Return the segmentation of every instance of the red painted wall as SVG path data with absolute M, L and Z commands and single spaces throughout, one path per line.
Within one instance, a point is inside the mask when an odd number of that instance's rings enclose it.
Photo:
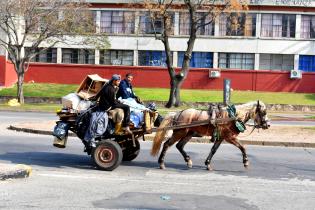
M 235 90 L 272 91 L 270 92 L 296 92 L 315 93 L 315 73 L 303 73 L 303 79 L 299 79 L 293 80 L 289 78 L 289 72 L 277 71 L 267 71 L 257 70 L 253 71 L 245 70 L 221 70 L 221 77 L 213 79 L 208 77 L 209 71 L 208 69 L 192 69 L 189 73 L 188 77 L 184 83 L 182 88 L 205 89 L 222 89 L 223 85 L 223 80 L 227 78 L 232 80 L 232 88 Z M 135 75 L 134 86 L 139 87 L 157 87 L 168 88 L 170 83 L 167 69 L 158 67 L 118 66 L 88 65 L 51 64 L 35 63 L 30 65 L 30 68 L 25 76 L 25 82 L 34 80 L 35 82 L 73 84 L 79 84 L 87 74 L 98 74 L 102 77 L 106 78 L 110 78 L 112 74 L 118 73 L 122 75 L 131 72 Z
M 6 60 L 4 56 L 0 56 L 0 86 L 4 86 L 5 85 L 5 81 L 6 65 Z
M 17 76 L 15 71 L 14 68 L 13 64 L 6 60 L 5 56 L 0 56 L 0 86 L 10 86 L 14 84 L 17 80 Z

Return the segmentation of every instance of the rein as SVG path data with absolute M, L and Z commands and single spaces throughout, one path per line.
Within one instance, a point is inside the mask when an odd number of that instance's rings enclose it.
M 195 127 L 209 124 L 213 121 L 209 119 L 207 120 L 198 121 L 186 124 L 179 125 L 167 126 L 163 128 L 153 128 L 152 130 L 153 132 L 158 131 L 175 130 L 179 129 Z M 224 124 L 228 122 L 236 120 L 236 118 L 219 118 L 221 119 L 216 119 L 215 118 L 214 123 L 218 125 L 219 124 Z M 181 121 L 176 121 L 176 123 L 180 122 Z

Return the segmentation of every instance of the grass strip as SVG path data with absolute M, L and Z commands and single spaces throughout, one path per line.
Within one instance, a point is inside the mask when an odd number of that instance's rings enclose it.
M 281 104 L 304 105 L 315 105 L 315 94 L 296 93 L 276 92 L 265 92 L 243 91 L 232 91 L 231 96 L 231 103 L 244 103 L 255 100 L 260 100 L 268 104 Z M 75 92 L 79 85 L 52 84 L 34 83 L 25 83 L 24 86 L 24 96 L 37 97 L 45 97 L 60 98 L 70 93 Z M 182 102 L 223 102 L 223 92 L 216 90 L 207 90 L 185 89 L 181 89 L 181 98 Z M 147 101 L 168 101 L 169 93 L 169 89 L 165 88 L 135 88 L 135 92 L 142 100 Z M 16 96 L 17 89 L 16 86 L 8 88 L 3 88 L 0 92 L 0 96 Z

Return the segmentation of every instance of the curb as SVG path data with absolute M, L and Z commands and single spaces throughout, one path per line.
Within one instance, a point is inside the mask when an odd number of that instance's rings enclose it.
M 22 164 L 17 164 L 19 165 L 11 166 L 9 165 L 6 171 L 2 172 L 0 170 L 0 180 L 15 179 L 22 178 L 26 178 L 30 176 L 32 172 L 32 168 L 30 166 Z
M 257 141 L 243 140 L 239 139 L 240 143 L 247 145 L 266 146 L 273 146 L 292 147 L 304 147 L 315 148 L 315 143 L 311 143 L 293 142 L 288 142 L 272 141 L 274 142 L 268 141 Z M 8 129 L 17 131 L 37 134 L 48 135 L 52 135 L 52 131 L 48 131 L 40 130 L 25 128 L 20 128 L 15 126 L 9 125 Z M 189 142 L 202 143 L 209 143 L 209 139 L 203 138 L 193 137 L 191 141 Z M 78 137 L 73 132 L 69 132 L 69 136 L 74 137 Z M 146 140 L 152 141 L 154 137 L 148 136 L 147 135 Z M 222 142 L 225 143 L 227 142 Z

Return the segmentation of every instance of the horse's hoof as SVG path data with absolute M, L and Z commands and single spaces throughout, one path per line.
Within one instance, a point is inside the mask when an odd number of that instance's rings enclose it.
M 247 160 L 244 164 L 244 166 L 247 170 L 249 167 L 249 162 Z
M 166 168 L 164 164 L 160 164 L 160 169 L 164 170 Z
M 188 160 L 187 163 L 188 168 L 192 168 L 192 161 L 190 160 Z
M 207 164 L 207 169 L 208 171 L 212 171 L 213 169 L 210 164 L 208 166 Z

